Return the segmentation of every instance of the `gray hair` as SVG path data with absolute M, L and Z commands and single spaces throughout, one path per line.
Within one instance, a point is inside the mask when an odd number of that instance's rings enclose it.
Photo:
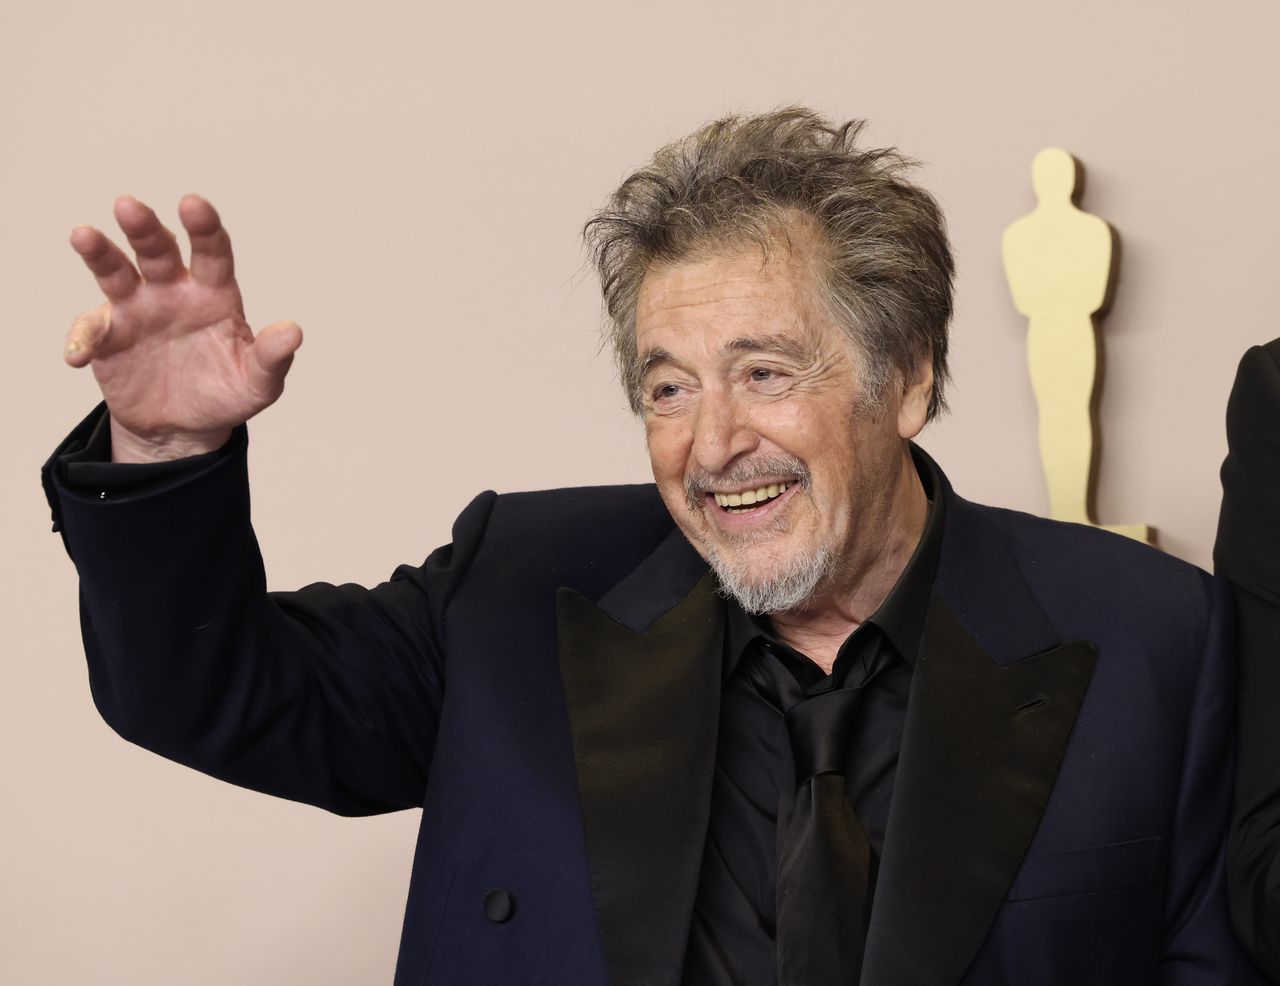
M 954 265 L 941 212 L 932 195 L 902 177 L 915 164 L 892 148 L 861 150 L 854 145 L 865 123 L 855 120 L 834 127 L 810 109 L 790 107 L 755 116 L 722 118 L 660 149 L 648 165 L 629 176 L 585 227 L 584 236 L 600 278 L 608 320 L 606 331 L 633 412 L 642 410 L 640 368 L 635 339 L 636 303 L 645 274 L 656 265 L 672 264 L 740 244 L 757 244 L 764 255 L 800 221 L 822 233 L 821 298 L 834 322 L 843 328 L 861 356 L 864 398 L 869 406 L 881 408 L 896 371 L 906 380 L 924 357 L 932 360 L 934 380 L 928 411 L 930 421 L 944 410 Z

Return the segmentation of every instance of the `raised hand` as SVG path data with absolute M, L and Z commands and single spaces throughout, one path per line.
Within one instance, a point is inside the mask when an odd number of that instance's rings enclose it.
M 285 376 L 302 339 L 301 329 L 292 322 L 276 323 L 254 334 L 245 321 L 241 296 L 235 280 L 231 243 L 216 211 L 205 199 L 189 194 L 179 204 L 179 216 L 191 242 L 190 268 L 185 267 L 175 237 L 142 202 L 126 195 L 115 202 L 114 214 L 136 257 L 136 266 L 116 244 L 96 228 L 81 226 L 71 231 L 70 244 L 87 264 L 107 299 L 102 306 L 76 318 L 68 334 L 63 358 L 73 367 L 91 365 L 110 411 L 114 462 L 140 462 L 176 458 L 213 450 L 226 442 L 231 430 L 274 402 L 282 394 Z

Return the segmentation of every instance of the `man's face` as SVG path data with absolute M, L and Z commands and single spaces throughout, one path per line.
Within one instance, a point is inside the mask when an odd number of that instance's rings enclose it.
M 911 469 L 903 439 L 920 431 L 928 398 L 927 383 L 892 387 L 883 408 L 866 411 L 856 351 L 821 306 L 811 262 L 812 238 L 792 236 L 793 247 L 779 246 L 765 263 L 758 248 L 748 248 L 650 270 L 643 282 L 638 299 L 636 332 L 647 442 L 656 484 L 673 518 L 697 550 L 713 565 L 724 587 L 750 611 L 769 612 L 798 607 L 821 595 L 849 590 L 885 548 L 901 497 L 903 467 Z

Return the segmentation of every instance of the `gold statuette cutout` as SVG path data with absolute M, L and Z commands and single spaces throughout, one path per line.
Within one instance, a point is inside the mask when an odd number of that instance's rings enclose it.
M 1016 309 L 1028 319 L 1028 354 L 1030 373 L 1039 413 L 1039 446 L 1048 488 L 1051 518 L 1099 527 L 1153 544 L 1154 530 L 1143 524 L 1097 525 L 1093 515 L 1098 427 L 1095 396 L 1098 361 L 1098 343 L 1094 319 L 1108 307 L 1114 276 L 1114 232 L 1104 220 L 1082 210 L 1075 205 L 1080 170 L 1077 161 L 1063 149 L 1049 148 L 1038 153 L 1031 168 L 1037 208 L 1008 227 L 1003 236 L 1003 262 Z

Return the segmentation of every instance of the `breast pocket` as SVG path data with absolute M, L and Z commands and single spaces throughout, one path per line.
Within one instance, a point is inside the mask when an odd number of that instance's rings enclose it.
M 1025 858 L 1008 895 L 1008 901 L 1026 901 L 1047 898 L 1135 889 L 1153 885 L 1158 875 L 1162 840 L 1159 836 L 1061 852 L 1029 855 Z

